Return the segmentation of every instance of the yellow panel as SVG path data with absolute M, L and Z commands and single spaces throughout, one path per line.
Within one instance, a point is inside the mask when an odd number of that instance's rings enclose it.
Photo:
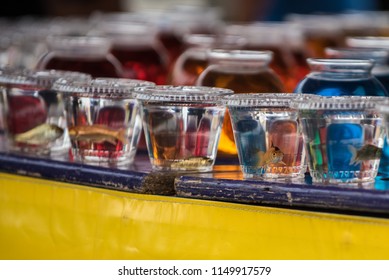
M 389 220 L 384 219 L 321 213 L 253 206 L 170 197 L 134 194 L 0 173 L 0 259 L 7 259 L 389 259 Z

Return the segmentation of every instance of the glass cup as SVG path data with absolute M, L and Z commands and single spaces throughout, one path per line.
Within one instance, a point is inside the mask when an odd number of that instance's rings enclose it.
M 375 63 L 373 68 L 371 72 L 374 77 L 379 81 L 385 89 L 389 94 L 389 49 L 377 48 L 350 47 L 347 48 L 326 48 L 326 56 L 334 58 L 359 59 L 373 59 Z M 379 168 L 379 175 L 385 176 L 389 176 L 389 146 L 385 140 L 385 142 Z M 373 91 L 369 91 L 370 93 Z
M 386 97 L 356 96 L 337 96 L 329 97 L 310 95 L 304 95 L 290 103 L 292 107 L 298 109 L 303 132 L 303 138 L 308 160 L 309 171 L 314 182 L 322 183 L 347 184 L 373 182 L 377 174 L 384 143 L 384 132 L 381 115 L 377 111 L 376 104 L 385 101 Z
M 68 113 L 67 117 L 68 129 L 71 142 L 71 157 L 76 161 L 106 165 L 125 164 L 132 163 L 136 154 L 137 146 L 142 128 L 142 124 L 139 112 L 139 104 L 130 90 L 136 87 L 155 85 L 153 83 L 139 80 L 104 78 L 98 78 L 85 83 L 76 82 L 72 83 L 66 83 L 57 82 L 53 87 L 63 94 L 65 98 L 66 108 Z
M 66 114 L 62 95 L 51 88 L 58 79 L 65 81 L 74 81 L 85 82 L 91 80 L 91 76 L 83 73 L 75 72 L 53 70 L 41 71 L 29 71 L 25 70 L 11 72 L 0 76 L 0 87 L 2 91 L 4 110 L 4 128 L 8 141 L 9 149 L 13 151 L 19 151 L 34 154 L 40 154 L 59 155 L 67 152 L 69 148 L 69 140 L 67 136 L 66 123 Z
M 229 88 L 236 93 L 246 93 L 253 92 L 257 93 L 278 92 L 285 92 L 283 84 L 278 76 L 269 66 L 273 56 L 272 51 L 255 51 L 235 50 L 213 49 L 208 52 L 209 65 L 206 68 L 200 75 L 197 81 L 197 85 L 225 88 Z M 224 121 L 219 148 L 219 152 L 225 155 L 237 155 L 231 123 L 227 112 Z
M 231 90 L 219 88 L 187 86 L 160 86 L 156 87 L 149 87 L 136 90 L 137 97 L 140 101 L 146 142 L 151 163 L 154 170 L 189 171 L 208 171 L 212 170 L 214 163 L 225 111 L 225 107 L 221 102 L 221 97 L 233 93 Z
M 303 178 L 306 171 L 305 160 L 305 152 L 303 148 L 303 144 L 300 126 L 298 120 L 298 113 L 296 109 L 290 108 L 290 101 L 296 98 L 297 95 L 281 93 L 242 94 L 229 96 L 222 100 L 227 106 L 230 115 L 236 146 L 237 144 L 238 155 L 242 171 L 245 178 L 282 179 L 292 179 Z

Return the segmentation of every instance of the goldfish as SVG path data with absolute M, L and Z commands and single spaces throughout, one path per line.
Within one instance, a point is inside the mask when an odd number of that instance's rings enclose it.
M 275 164 L 279 163 L 285 165 L 287 165 L 282 161 L 284 154 L 278 147 L 277 147 L 273 145 L 273 142 L 271 146 L 266 152 L 260 151 L 259 150 L 259 155 L 260 161 L 258 166 L 263 167 L 267 166 L 270 164 Z
M 14 141 L 16 142 L 23 143 L 31 145 L 44 145 L 56 140 L 62 136 L 64 132 L 64 130 L 56 125 L 52 124 L 44 123 L 33 128 L 25 132 L 16 134 L 14 136 Z
M 353 146 L 348 146 L 349 151 L 352 153 L 352 157 L 350 160 L 350 165 L 354 165 L 362 161 L 369 160 L 376 160 L 381 158 L 382 152 L 382 148 L 380 148 L 374 145 L 370 144 L 366 144 L 358 150 Z
M 107 126 L 103 125 L 92 125 L 90 126 L 74 126 L 69 128 L 69 135 L 72 140 L 79 141 L 83 141 L 99 143 L 106 142 L 116 145 L 118 140 L 123 144 L 128 144 L 129 142 L 128 138 L 126 135 L 126 129 L 112 129 Z
M 214 161 L 210 158 L 206 157 L 191 157 L 172 163 L 171 166 L 173 168 L 194 168 L 206 166 L 210 166 L 213 162 Z

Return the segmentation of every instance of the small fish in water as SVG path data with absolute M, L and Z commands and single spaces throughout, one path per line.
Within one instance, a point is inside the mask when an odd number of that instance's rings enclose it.
M 44 145 L 56 140 L 62 136 L 64 132 L 64 130 L 56 125 L 44 123 L 33 128 L 25 132 L 16 134 L 14 136 L 14 141 L 20 143 L 32 145 Z
M 205 157 L 189 157 L 189 158 L 181 160 L 178 161 L 171 164 L 171 167 L 174 168 L 195 168 L 199 167 L 208 166 L 212 165 L 213 161 L 211 158 Z
M 284 153 L 277 147 L 273 145 L 273 142 L 271 146 L 266 152 L 260 151 L 259 154 L 260 162 L 258 166 L 262 167 L 267 166 L 270 164 L 275 164 L 279 163 L 285 165 L 286 165 L 282 160 L 284 156 Z
M 84 141 L 98 143 L 107 142 L 116 145 L 118 140 L 124 145 L 129 143 L 128 137 L 126 135 L 126 129 L 113 129 L 108 127 L 104 125 L 93 125 L 91 126 L 74 126 L 69 128 L 69 135 L 72 140 L 79 141 Z
M 348 146 L 349 151 L 352 153 L 352 157 L 350 161 L 350 165 L 354 165 L 362 161 L 369 160 L 376 160 L 381 158 L 382 152 L 382 148 L 380 148 L 371 144 L 367 144 L 358 150 L 353 146 Z

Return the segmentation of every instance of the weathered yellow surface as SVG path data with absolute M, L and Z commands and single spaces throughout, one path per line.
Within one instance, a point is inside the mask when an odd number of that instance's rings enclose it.
M 253 206 L 170 197 L 134 194 L 7 174 L 0 172 L 0 259 L 7 259 L 389 259 L 389 220 L 385 219 L 331 214 Z

